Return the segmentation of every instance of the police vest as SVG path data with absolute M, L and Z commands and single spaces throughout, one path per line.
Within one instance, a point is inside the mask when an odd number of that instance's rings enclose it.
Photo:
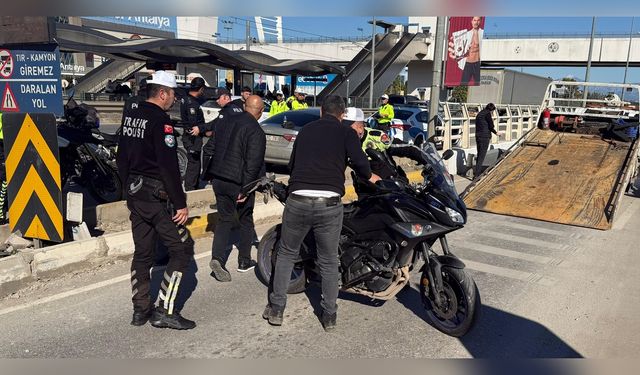
M 272 101 L 271 106 L 270 113 L 269 111 L 270 116 L 273 116 L 279 113 L 287 111 L 289 109 L 286 102 L 285 101 L 279 102 L 277 100 L 273 100 L 275 101 Z
M 365 128 L 365 136 L 362 142 L 362 148 L 364 152 L 368 148 L 372 148 L 379 151 L 383 152 L 387 150 L 391 144 L 391 141 L 388 135 L 382 131 L 368 128 Z
M 297 110 L 304 109 L 308 108 L 308 104 L 305 102 L 301 102 L 297 100 L 294 100 L 291 104 L 291 109 L 293 110 Z
M 379 114 L 382 115 L 389 115 L 389 117 L 387 118 L 382 117 L 377 121 L 380 123 L 389 123 L 394 117 L 394 113 L 393 106 L 387 103 L 379 108 Z

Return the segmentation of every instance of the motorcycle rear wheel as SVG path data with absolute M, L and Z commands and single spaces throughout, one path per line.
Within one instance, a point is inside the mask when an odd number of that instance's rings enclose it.
M 459 269 L 448 267 L 442 267 L 443 291 L 441 295 L 443 302 L 442 306 L 436 306 L 433 296 L 428 285 L 427 267 L 423 272 L 421 277 L 420 288 L 422 300 L 426 310 L 426 320 L 433 326 L 440 331 L 448 335 L 455 337 L 460 337 L 466 334 L 473 326 L 479 314 L 481 303 L 479 291 L 474 281 L 463 269 Z
M 258 246 L 257 259 L 258 274 L 261 281 L 268 286 L 270 285 L 272 276 L 276 261 L 276 255 L 275 251 L 279 243 L 281 224 L 271 228 L 262 238 Z M 306 276 L 303 262 L 295 263 L 291 274 L 291 278 L 287 293 L 290 294 L 295 294 L 303 292 L 306 288 Z

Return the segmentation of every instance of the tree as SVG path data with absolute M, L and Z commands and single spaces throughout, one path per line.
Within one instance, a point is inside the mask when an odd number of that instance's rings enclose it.
M 386 91 L 390 94 L 406 94 L 406 83 L 403 78 L 404 77 L 399 75 L 396 78 L 390 86 Z
M 468 86 L 456 86 L 452 91 L 451 96 L 451 100 L 454 102 L 459 103 L 463 103 L 467 102 L 468 94 Z

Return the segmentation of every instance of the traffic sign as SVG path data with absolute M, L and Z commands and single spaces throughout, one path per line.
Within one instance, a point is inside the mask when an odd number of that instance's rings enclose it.
M 63 115 L 63 108 L 59 48 L 55 45 L 35 45 L 25 49 L 0 49 L 0 87 L 4 87 L 0 105 L 2 111 L 17 111 L 25 113 L 53 113 L 57 115 Z
M 15 98 L 8 83 L 5 86 L 4 92 L 2 96 L 2 102 L 0 106 L 0 112 L 19 112 L 19 108 Z
M 6 160 L 7 190 L 9 197 L 9 224 L 11 231 L 21 230 L 25 237 L 36 238 L 57 242 L 61 242 L 64 238 L 62 208 L 61 176 L 55 117 L 51 114 L 4 113 L 3 118 L 3 129 Z
M 10 78 L 13 72 L 13 59 L 11 54 L 9 50 L 2 49 L 0 52 L 0 77 L 5 78 Z

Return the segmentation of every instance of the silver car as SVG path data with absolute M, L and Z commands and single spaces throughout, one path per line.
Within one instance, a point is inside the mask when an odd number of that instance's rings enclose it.
M 288 165 L 291 155 L 294 142 L 298 133 L 302 128 L 305 125 L 320 118 L 320 112 L 319 108 L 311 108 L 302 110 L 288 111 L 272 116 L 261 122 L 262 128 L 266 135 L 266 145 L 265 162 L 273 164 L 284 165 Z

